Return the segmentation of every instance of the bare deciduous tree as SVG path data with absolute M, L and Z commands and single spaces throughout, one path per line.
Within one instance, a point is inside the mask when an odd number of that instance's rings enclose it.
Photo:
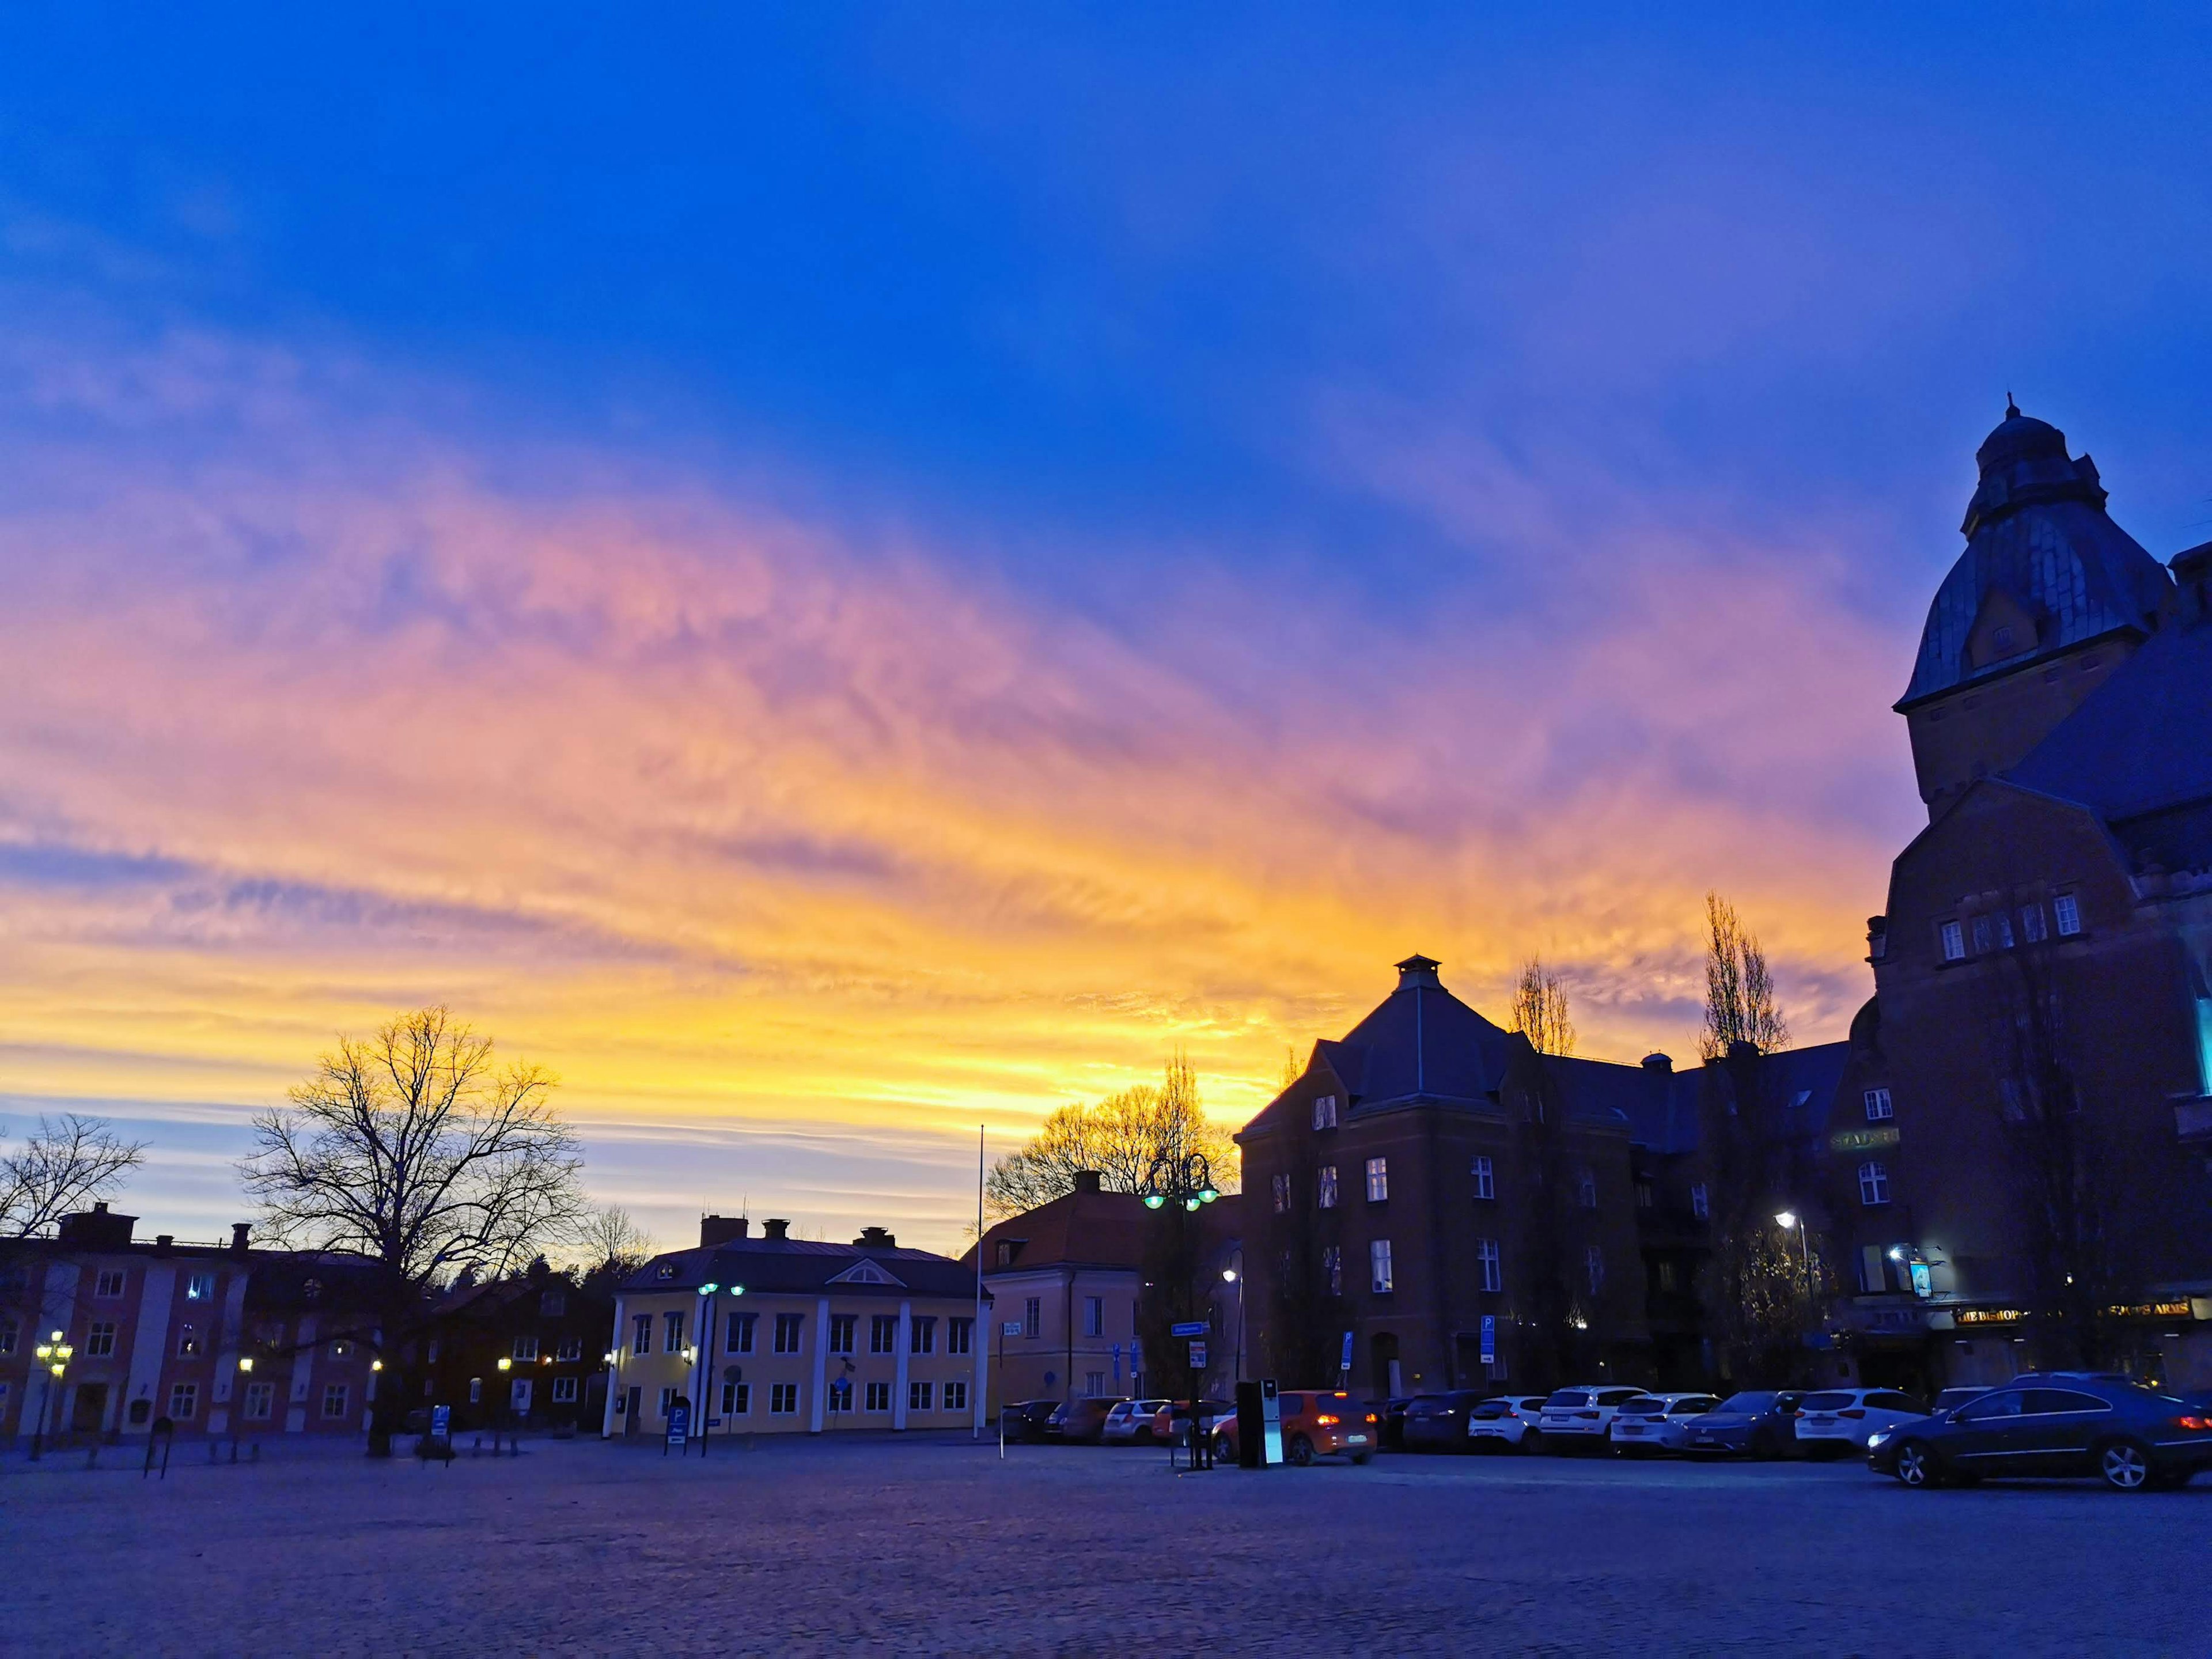
M 1206 1120 L 1193 1069 L 1180 1051 L 1169 1060 L 1162 1084 L 1121 1091 L 1093 1105 L 1074 1104 L 1054 1110 L 1032 1140 L 994 1163 L 986 1182 L 987 1208 L 994 1218 L 1018 1214 L 1072 1192 L 1078 1171 L 1097 1170 L 1106 1191 L 1140 1192 L 1157 1159 L 1196 1152 L 1206 1157 L 1219 1191 L 1237 1191 L 1237 1154 L 1226 1130 Z
M 57 1118 L 40 1117 L 36 1129 L 18 1146 L 0 1154 L 0 1237 L 20 1237 L 40 1231 L 69 1213 L 111 1194 L 143 1160 L 144 1143 L 125 1140 L 103 1119 L 66 1113 Z
M 269 1231 L 289 1245 L 364 1255 L 381 1266 L 375 1314 L 380 1352 L 392 1353 L 416 1320 L 428 1288 L 465 1264 L 492 1276 L 514 1269 L 575 1224 L 585 1206 L 576 1181 L 580 1164 L 573 1134 L 550 1107 L 551 1074 L 528 1063 L 496 1067 L 491 1042 L 436 1006 L 393 1018 L 365 1042 L 343 1037 L 309 1079 L 289 1091 L 289 1107 L 261 1113 L 253 1124 L 257 1149 L 240 1168 Z M 389 1453 L 392 1411 L 403 1393 L 397 1376 L 379 1392 L 370 1450 Z
M 1524 1035 L 1538 1054 L 1571 1056 L 1575 1048 L 1576 1032 L 1571 1018 L 1568 994 L 1563 981 L 1538 958 L 1532 957 L 1522 969 L 1511 998 L 1512 1029 Z
M 1766 960 L 1757 938 L 1743 927 L 1732 904 L 1715 892 L 1706 894 L 1709 933 L 1705 964 L 1707 988 L 1699 1052 L 1708 1061 L 1726 1056 L 1732 1042 L 1749 1042 L 1764 1053 L 1789 1046 L 1788 1025 L 1778 1005 Z
M 611 1204 L 591 1208 L 570 1230 L 577 1266 L 589 1273 L 604 1277 L 623 1277 L 643 1265 L 655 1252 L 655 1243 L 623 1208 Z

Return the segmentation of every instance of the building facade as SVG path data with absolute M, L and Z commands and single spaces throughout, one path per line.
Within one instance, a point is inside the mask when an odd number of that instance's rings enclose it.
M 455 1430 L 502 1428 L 572 1431 L 582 1426 L 596 1431 L 605 1419 L 614 1316 L 613 1297 L 572 1274 L 549 1271 L 541 1261 L 525 1273 L 453 1290 L 438 1303 L 420 1340 L 421 1362 L 408 1365 L 409 1375 L 422 1374 L 422 1397 L 412 1407 L 448 1404 Z
M 164 1419 L 179 1437 L 360 1436 L 381 1377 L 354 1292 L 363 1279 L 361 1259 L 321 1253 L 256 1250 L 242 1222 L 226 1244 L 135 1238 L 136 1218 L 100 1206 L 63 1218 L 54 1237 L 10 1241 L 0 1254 L 0 1434 L 20 1441 L 113 1442 L 146 1436 Z M 58 1378 L 35 1357 L 39 1345 L 67 1346 L 70 1353 Z
M 898 1248 L 891 1234 L 872 1227 L 849 1245 L 791 1239 L 787 1221 L 770 1218 L 756 1237 L 747 1218 L 706 1216 L 699 1248 L 657 1256 L 622 1285 L 616 1298 L 611 1384 L 600 1426 L 604 1436 L 664 1437 L 676 1402 L 690 1407 L 691 1433 L 818 1433 L 861 1430 L 981 1429 L 986 1381 L 982 1327 L 990 1306 L 970 1267 L 928 1252 Z

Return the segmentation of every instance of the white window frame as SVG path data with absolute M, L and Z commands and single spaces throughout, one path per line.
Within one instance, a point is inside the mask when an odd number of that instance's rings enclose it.
M 2052 902 L 2057 935 L 2061 938 L 2078 937 L 2082 931 L 2078 897 L 2075 894 L 2069 892 L 2055 896 Z
M 829 1352 L 834 1355 L 850 1355 L 854 1352 L 858 1316 L 852 1314 L 834 1314 L 830 1316 Z
M 582 1357 L 582 1340 L 580 1335 L 565 1335 L 560 1340 L 556 1357 L 557 1361 L 566 1363 L 580 1361 Z
M 1321 1166 L 1317 1187 L 1317 1207 L 1326 1210 L 1339 1207 L 1339 1188 L 1337 1166 L 1332 1164 Z
M 1893 1103 L 1890 1090 L 1886 1086 L 1877 1086 L 1866 1090 L 1863 1095 L 1866 1119 L 1869 1121 L 1884 1121 L 1894 1119 Z
M 722 1415 L 726 1418 L 750 1415 L 750 1382 L 725 1382 L 721 1386 Z
M 1494 1160 L 1488 1155 L 1475 1155 L 1470 1169 L 1474 1182 L 1474 1196 L 1478 1200 L 1494 1200 L 1496 1196 Z
M 968 1406 L 968 1384 L 964 1380 L 954 1379 L 944 1382 L 943 1409 L 947 1412 L 965 1411 Z
M 179 1382 L 172 1385 L 168 1398 L 169 1409 L 167 1414 L 173 1422 L 187 1420 L 196 1417 L 199 1389 L 197 1382 Z
M 871 1340 L 870 1354 L 874 1355 L 889 1355 L 896 1352 L 897 1320 L 896 1315 L 877 1314 L 871 1316 Z
M 947 1327 L 947 1354 L 952 1356 L 972 1355 L 975 1320 L 972 1316 L 949 1317 Z
M 1942 959 L 1946 963 L 1963 961 L 1966 957 L 1964 927 L 1958 920 L 1949 920 L 1940 924 L 1939 937 Z
M 1879 1160 L 1867 1160 L 1860 1165 L 1857 1173 L 1862 1206 L 1869 1208 L 1886 1206 L 1890 1201 L 1888 1174 L 1885 1164 Z
M 1313 1128 L 1317 1131 L 1333 1129 L 1338 1127 L 1337 1097 L 1332 1093 L 1316 1097 L 1313 1103 Z
M 804 1315 L 799 1313 L 777 1313 L 774 1342 L 774 1352 L 778 1354 L 799 1354 L 804 1352 Z M 790 1334 L 787 1344 L 786 1338 L 787 1331 Z
M 726 1353 L 751 1353 L 755 1351 L 757 1314 L 748 1311 L 729 1315 L 726 1328 L 725 1350 Z
M 891 1408 L 891 1384 L 890 1381 L 878 1379 L 866 1382 L 864 1390 L 864 1410 L 868 1413 L 889 1413 Z
M 1480 1237 L 1476 1241 L 1480 1289 L 1486 1292 L 1497 1292 L 1502 1290 L 1502 1261 L 1498 1241 Z
M 250 1382 L 244 1390 L 242 1413 L 245 1419 L 250 1421 L 267 1421 L 272 1419 L 275 1398 L 275 1384 L 264 1380 Z
M 518 1334 L 513 1338 L 511 1358 L 517 1363 L 533 1363 L 538 1358 L 539 1340 L 535 1334 Z
M 93 1322 L 88 1326 L 86 1341 L 86 1357 L 89 1358 L 113 1357 L 118 1328 L 117 1322 L 100 1321 Z
M 2029 944 L 2042 943 L 2047 937 L 2047 928 L 2043 909 L 2039 902 L 2032 902 L 2020 908 L 2022 940 Z
M 341 1420 L 347 1415 L 350 1397 L 350 1390 L 348 1384 L 342 1382 L 325 1383 L 321 1402 L 320 1416 L 325 1420 Z
M 936 1316 L 912 1316 L 909 1319 L 909 1354 L 924 1356 L 935 1354 Z M 1099 1317 L 1100 1329 L 1092 1334 L 1103 1334 L 1103 1314 L 1102 1299 Z
M 831 1380 L 828 1385 L 825 1401 L 825 1410 L 830 1414 L 851 1414 L 853 1410 L 853 1389 L 852 1378 L 846 1376 L 840 1376 Z
M 122 1269 L 100 1269 L 96 1274 L 94 1297 L 102 1299 L 121 1297 L 125 1292 L 127 1282 L 125 1271 Z
M 663 1310 L 664 1338 L 663 1353 L 679 1353 L 688 1339 L 688 1312 L 684 1310 Z
M 799 1408 L 799 1385 L 794 1381 L 771 1383 L 770 1415 L 796 1415 Z
M 1367 1158 L 1364 1164 L 1365 1198 L 1369 1203 L 1387 1202 L 1389 1195 L 1389 1179 L 1387 1157 L 1378 1156 Z
M 1394 1277 L 1391 1245 L 1388 1238 L 1370 1240 L 1370 1291 L 1377 1295 L 1394 1293 Z
M 574 1376 L 562 1376 L 552 1379 L 551 1399 L 553 1404 L 575 1404 L 579 1396 L 578 1386 L 579 1379 Z
M 650 1354 L 652 1349 L 653 1316 L 650 1313 L 639 1313 L 633 1316 L 633 1353 L 638 1355 Z
M 1104 1298 L 1100 1296 L 1086 1296 L 1084 1299 L 1084 1336 L 1091 1338 L 1103 1337 L 1104 1334 Z

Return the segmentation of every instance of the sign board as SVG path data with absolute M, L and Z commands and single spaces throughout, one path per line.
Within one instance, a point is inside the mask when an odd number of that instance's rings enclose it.
M 1837 1131 L 1830 1138 L 1831 1149 L 1838 1153 L 1875 1150 L 1897 1146 L 1901 1139 L 1897 1127 L 1891 1125 L 1871 1128 Z
M 1932 1296 L 1932 1279 L 1929 1263 L 1915 1261 L 1910 1265 L 1910 1274 L 1912 1291 L 1917 1297 L 1928 1297 Z
M 667 1416 L 666 1443 L 668 1446 L 679 1449 L 685 1445 L 688 1436 L 690 1407 L 688 1403 L 679 1400 L 671 1405 Z
M 1121 1379 L 1121 1346 L 1118 1342 L 1112 1344 L 1112 1379 L 1117 1386 Z
M 1207 1364 L 1207 1343 L 1201 1340 L 1192 1340 L 1189 1343 L 1189 1364 L 1194 1370 L 1204 1370 Z
M 1201 1321 L 1176 1322 L 1171 1328 L 1171 1335 L 1177 1338 L 1205 1337 L 1210 1329 L 1207 1322 Z
M 439 1405 L 433 1407 L 430 1415 L 429 1436 L 434 1440 L 450 1440 L 452 1407 L 446 1405 Z
M 1480 1337 L 1480 1358 L 1486 1367 L 1496 1364 L 1496 1316 L 1492 1315 L 1486 1315 L 1481 1317 Z
M 1021 1336 L 1024 1328 L 1022 1322 L 1018 1320 L 1005 1321 L 1002 1326 L 1002 1334 L 1006 1336 Z
M 1284 1462 L 1279 1387 L 1275 1379 L 1262 1379 L 1261 1401 L 1263 1425 L 1262 1444 L 1262 1466 L 1280 1466 Z
M 1339 1371 L 1348 1372 L 1352 1366 L 1353 1346 L 1353 1333 L 1347 1331 L 1343 1334 Z

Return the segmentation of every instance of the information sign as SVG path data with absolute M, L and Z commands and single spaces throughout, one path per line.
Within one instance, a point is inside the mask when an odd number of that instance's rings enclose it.
M 685 1445 L 688 1435 L 690 1408 L 688 1402 L 679 1400 L 670 1406 L 667 1419 L 666 1443 L 669 1448 L 680 1449 Z
M 1207 1365 L 1207 1343 L 1202 1340 L 1192 1340 L 1189 1343 L 1189 1366 L 1195 1370 L 1203 1370 Z
M 1480 1340 L 1480 1355 L 1482 1363 L 1486 1366 L 1496 1364 L 1496 1317 L 1492 1315 L 1484 1315 L 1481 1319 Z
M 1177 1338 L 1205 1337 L 1210 1328 L 1206 1321 L 1191 1321 L 1174 1323 L 1171 1328 L 1171 1334 Z

